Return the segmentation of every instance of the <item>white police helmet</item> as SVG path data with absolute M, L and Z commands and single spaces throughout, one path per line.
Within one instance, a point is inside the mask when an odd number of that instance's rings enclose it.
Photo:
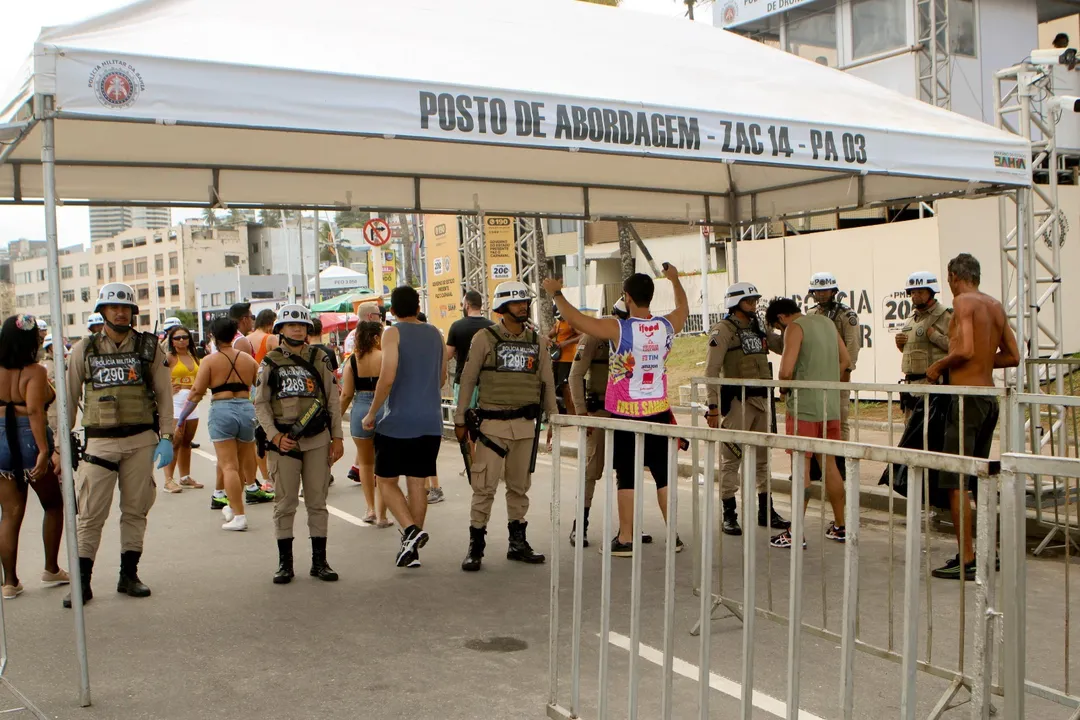
M 124 305 L 132 307 L 137 313 L 138 307 L 135 298 L 135 294 L 131 286 L 123 283 L 113 282 L 103 286 L 100 290 L 94 310 L 98 314 L 105 305 Z
M 182 325 L 182 321 L 177 317 L 173 316 L 171 317 L 165 318 L 162 329 L 165 333 L 174 328 Z
M 907 280 L 906 291 L 909 295 L 913 291 L 919 289 L 927 289 L 936 294 L 941 292 L 940 284 L 936 274 L 928 271 L 918 271 L 911 274 Z
M 47 323 L 41 318 L 37 318 L 36 323 L 37 329 L 40 331 L 48 329 Z
M 101 314 L 97 312 L 95 312 L 88 316 L 87 321 L 87 330 L 92 332 L 92 328 L 96 325 L 104 325 L 104 320 Z
M 292 323 L 300 323 L 312 326 L 310 311 L 302 305 L 298 304 L 288 304 L 281 307 L 272 331 L 277 332 L 282 325 Z
M 825 290 L 840 290 L 836 279 L 832 273 L 823 272 L 813 274 L 809 284 L 809 292 Z
M 43 349 L 47 349 L 51 347 L 53 343 L 53 337 L 51 333 L 46 335 L 43 341 Z
M 624 299 L 620 297 L 612 306 L 612 314 L 619 318 L 625 319 L 629 317 L 629 312 L 627 309 Z
M 532 298 L 528 287 L 523 283 L 516 281 L 508 281 L 501 283 L 497 286 L 493 295 L 492 304 L 492 310 L 496 312 L 501 312 L 502 307 L 506 304 L 519 301 L 531 302 Z
M 725 306 L 727 310 L 732 310 L 736 308 L 742 300 L 749 299 L 759 299 L 762 295 L 753 284 L 746 282 L 737 282 L 728 287 L 725 294 Z

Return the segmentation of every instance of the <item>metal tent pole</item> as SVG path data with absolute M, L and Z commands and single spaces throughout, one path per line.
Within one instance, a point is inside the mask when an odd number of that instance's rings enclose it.
M 61 464 L 61 477 L 64 500 L 64 511 L 67 558 L 71 580 L 70 586 L 75 628 L 76 646 L 80 670 L 79 702 L 84 708 L 91 704 L 85 624 L 76 522 L 76 498 L 71 457 L 71 418 L 69 412 L 64 344 L 57 225 L 57 208 L 55 162 L 55 135 L 53 101 L 52 96 L 38 96 L 36 105 L 43 116 L 42 163 L 50 304 L 50 311 L 54 320 L 54 346 L 62 350 L 55 353 L 55 384 L 58 419 L 58 442 Z
M 583 308 L 587 306 L 586 297 L 586 285 L 587 281 L 585 273 L 586 271 L 585 248 L 585 221 L 579 221 L 578 225 L 577 242 L 577 255 L 579 286 L 579 308 Z M 598 309 L 597 316 L 604 315 L 602 307 Z

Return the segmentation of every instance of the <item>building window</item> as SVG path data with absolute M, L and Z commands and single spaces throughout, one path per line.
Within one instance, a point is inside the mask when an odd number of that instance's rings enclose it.
M 116 277 L 116 268 L 115 263 L 109 263 L 108 268 L 108 281 L 110 282 L 115 281 Z
M 221 304 L 221 293 L 211 293 L 211 307 L 219 307 Z
M 99 283 L 103 282 L 104 276 L 104 265 L 96 265 L 96 279 Z
M 170 287 L 170 295 L 173 297 L 178 297 L 180 293 L 179 284 L 173 282 Z M 204 298 L 205 301 L 205 295 Z
M 49 305 L 49 292 L 40 292 L 37 296 L 37 305 Z
M 80 277 L 88 277 L 90 272 L 90 267 L 88 263 L 84 263 L 79 265 L 79 273 Z
M 156 287 L 157 287 L 157 294 L 158 298 L 165 298 L 165 285 L 158 283 Z
M 146 259 L 140 259 L 136 261 L 136 273 L 140 276 L 146 276 L 148 264 Z
M 949 0 L 948 9 L 950 43 L 951 53 L 974 58 L 977 57 L 976 22 L 975 9 L 973 0 Z
M 75 313 L 66 313 L 65 316 L 65 324 L 70 326 L 75 324 Z
M 164 260 L 162 255 L 155 255 L 155 272 L 159 273 L 163 272 L 164 268 Z
M 141 300 L 145 300 L 149 299 L 149 291 L 148 287 L 144 286 L 140 286 L 137 291 L 138 299 Z
M 115 248 L 115 243 L 111 242 L 110 241 L 107 245 L 107 252 L 114 252 Z
M 150 323 L 150 318 L 149 314 L 143 314 L 139 316 L 139 322 L 144 328 L 149 327 Z
M 97 244 L 94 248 L 95 254 L 100 254 L 103 250 L 103 246 Z
M 89 302 L 91 297 L 91 289 L 88 287 L 83 287 L 80 291 L 80 297 L 83 302 Z
M 178 257 L 177 253 L 169 253 L 169 270 L 172 272 L 178 270 Z
M 558 234 L 577 231 L 577 221 L 573 220 L 559 219 L 549 219 L 547 222 L 547 228 L 546 230 L 548 234 Z
M 37 279 L 39 282 L 47 280 L 47 272 L 45 269 L 37 270 Z
M 257 242 L 252 242 L 250 246 L 250 251 L 253 255 L 258 253 L 258 246 Z
M 88 322 L 91 312 L 89 311 L 83 311 L 81 317 L 81 321 L 84 325 Z
M 230 305 L 234 304 L 236 301 L 236 295 L 235 291 L 227 291 L 225 294 L 225 304 Z
M 901 48 L 907 44 L 906 31 L 906 0 L 854 0 L 851 5 L 853 58 L 858 59 Z
M 201 296 L 201 303 L 203 307 L 207 307 L 209 303 L 209 297 L 207 294 L 203 293 Z
M 72 288 L 68 290 L 62 290 L 62 298 L 63 302 L 67 303 L 71 303 L 75 301 L 75 292 Z
M 240 264 L 240 256 L 233 254 L 225 254 L 225 267 L 230 268 L 235 267 Z
M 135 273 L 135 265 L 134 261 L 124 261 L 123 264 L 123 279 L 129 279 L 133 277 Z
M 134 247 L 134 239 L 125 239 L 121 241 L 121 247 L 127 249 L 125 248 L 130 248 Z
M 66 266 L 61 268 L 61 279 L 71 279 L 73 276 L 73 266 Z
M 838 66 L 837 37 L 837 26 L 834 2 L 820 8 L 815 4 L 812 9 L 797 9 L 787 12 L 787 51 L 791 53 L 826 66 L 834 67 Z

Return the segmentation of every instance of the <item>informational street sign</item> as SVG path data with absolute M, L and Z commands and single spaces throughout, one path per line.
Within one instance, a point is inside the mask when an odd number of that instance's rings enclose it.
M 725 0 L 718 3 L 721 21 L 721 26 L 725 29 L 741 25 L 772 15 L 784 12 L 798 6 L 807 4 L 815 0 Z
M 386 244 L 391 239 L 392 231 L 389 224 L 384 220 L 380 218 L 373 218 L 364 225 L 363 232 L 365 240 L 368 244 L 374 247 L 380 247 Z
M 484 226 L 484 240 L 486 260 L 488 270 L 489 292 L 494 291 L 494 283 L 516 280 L 516 255 L 514 219 L 510 217 L 494 216 L 486 216 Z

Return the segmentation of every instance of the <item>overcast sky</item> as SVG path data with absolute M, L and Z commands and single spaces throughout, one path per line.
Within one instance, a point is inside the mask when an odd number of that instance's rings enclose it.
M 40 2 L 21 3 L 11 0 L 4 12 L 4 40 L 0 45 L 0 93 L 10 87 L 19 70 L 31 51 L 41 27 L 66 24 L 129 4 L 128 0 L 47 0 Z M 43 210 L 38 206 L 17 208 L 4 206 L 0 208 L 0 244 L 5 246 L 8 241 L 20 238 L 44 239 Z M 61 246 L 89 242 L 88 211 L 84 208 L 60 208 L 58 212 L 58 232 Z M 685 4 L 680 0 L 623 0 L 622 6 L 628 10 L 674 15 L 685 15 Z M 712 8 L 706 4 L 694 12 L 699 21 L 711 22 Z M 197 211 L 173 211 L 173 222 L 199 215 Z M 0 105 L 8 100 L 5 96 Z

